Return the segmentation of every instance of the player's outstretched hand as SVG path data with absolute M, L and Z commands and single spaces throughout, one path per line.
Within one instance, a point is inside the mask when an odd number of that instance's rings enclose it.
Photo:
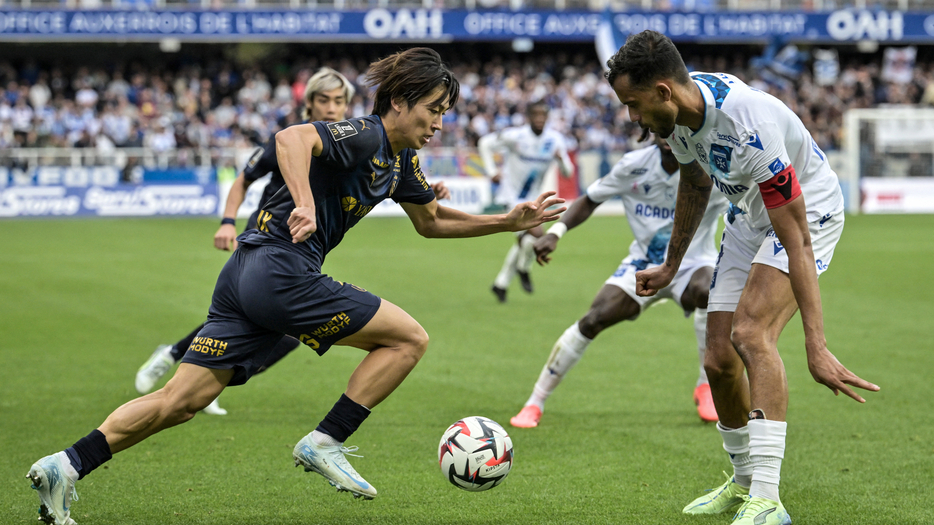
M 236 240 L 237 234 L 235 226 L 230 224 L 222 224 L 214 236 L 214 244 L 215 248 L 225 251 L 232 251 L 236 250 L 238 244 Z
M 549 255 L 556 250 L 559 237 L 554 234 L 546 233 L 536 241 L 533 247 L 536 255 L 537 263 L 543 266 L 551 261 L 551 259 Z
M 808 367 L 815 381 L 828 387 L 837 395 L 841 392 L 863 404 L 866 400 L 852 390 L 848 385 L 871 391 L 879 391 L 880 387 L 857 376 L 844 367 L 828 349 L 824 348 L 816 351 L 808 351 Z
M 555 197 L 556 192 L 552 191 L 542 193 L 535 201 L 521 203 L 511 210 L 507 216 L 511 231 L 522 231 L 530 229 L 540 225 L 546 222 L 557 220 L 559 217 L 567 208 L 563 207 L 555 209 L 548 209 L 553 206 L 564 203 L 564 199 Z
M 449 199 L 451 196 L 450 190 L 446 187 L 443 181 L 440 181 L 430 185 L 433 191 L 437 200 Z
M 291 213 L 287 223 L 290 229 L 290 233 L 292 236 L 292 243 L 298 243 L 303 242 L 309 238 L 316 230 L 316 225 L 315 210 L 310 207 L 296 207 Z
M 636 293 L 640 296 L 652 296 L 672 282 L 674 275 L 667 270 L 667 266 L 663 264 L 659 266 L 636 272 Z

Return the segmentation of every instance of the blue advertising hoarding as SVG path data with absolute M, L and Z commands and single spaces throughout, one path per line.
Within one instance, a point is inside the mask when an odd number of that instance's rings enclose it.
M 212 180 L 194 182 L 199 174 L 190 169 L 192 180 L 187 182 L 178 181 L 158 183 L 148 182 L 144 171 L 143 182 L 137 184 L 121 182 L 118 169 L 111 167 L 42 167 L 25 171 L 0 168 L 0 217 L 135 216 L 198 215 L 217 215 L 219 203 L 218 184 Z M 154 179 L 164 172 L 153 170 Z
M 590 11 L 521 11 L 414 9 L 375 9 L 361 11 L 309 10 L 258 10 L 198 11 L 164 10 L 136 11 L 102 10 L 0 10 L 0 40 L 5 41 L 157 41 L 164 38 L 175 38 L 184 42 L 263 41 L 313 42 L 318 41 L 505 41 L 524 36 L 540 42 L 591 42 L 607 17 L 624 34 L 650 29 L 664 33 L 676 41 L 715 42 L 762 40 L 781 37 L 787 40 L 832 43 L 854 42 L 867 39 L 888 43 L 934 42 L 934 13 L 848 9 L 820 13 L 800 12 L 650 12 L 597 13 Z

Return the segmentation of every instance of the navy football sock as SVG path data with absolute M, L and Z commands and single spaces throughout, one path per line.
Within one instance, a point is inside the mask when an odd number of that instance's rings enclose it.
M 321 422 L 316 429 L 320 432 L 327 434 L 339 442 L 344 442 L 349 436 L 355 432 L 370 413 L 369 409 L 355 402 L 344 394 L 340 398 L 327 415 Z
M 176 362 L 180 361 L 184 354 L 191 344 L 193 340 L 204 326 L 203 322 L 189 334 L 177 342 L 172 349 L 172 356 Z
M 96 429 L 80 440 L 70 447 L 64 451 L 79 475 L 79 480 L 104 463 L 112 458 L 112 454 L 109 446 L 103 433 Z

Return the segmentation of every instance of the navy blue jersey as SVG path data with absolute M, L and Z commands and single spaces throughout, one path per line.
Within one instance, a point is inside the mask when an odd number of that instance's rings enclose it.
M 259 203 L 260 208 L 281 188 L 286 185 L 279 168 L 276 155 L 276 150 L 275 137 L 273 136 L 264 146 L 257 148 L 251 156 L 243 172 L 245 179 L 250 182 L 254 182 L 267 174 L 271 174 L 271 179 L 264 189 L 261 197 Z
M 430 203 L 435 197 L 420 168 L 418 157 L 414 150 L 404 149 L 395 157 L 381 120 L 376 114 L 333 123 L 314 122 L 323 145 L 321 154 L 311 159 L 309 180 L 315 203 L 317 230 L 303 243 L 293 244 L 287 220 L 296 205 L 286 185 L 280 188 L 265 204 L 259 214 L 256 230 L 251 230 L 241 235 L 239 242 L 248 245 L 275 244 L 297 250 L 309 259 L 314 269 L 319 271 L 326 255 L 340 243 L 345 233 L 385 198 L 421 205 Z

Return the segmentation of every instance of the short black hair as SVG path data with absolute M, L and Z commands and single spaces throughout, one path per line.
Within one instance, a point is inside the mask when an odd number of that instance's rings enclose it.
M 690 83 L 690 76 L 681 56 L 674 44 L 668 37 L 655 31 L 647 30 L 629 36 L 624 44 L 607 62 L 608 71 L 604 74 L 611 85 L 621 76 L 628 75 L 631 86 L 638 89 L 646 87 L 651 83 L 663 78 L 670 78 L 682 84 Z
M 373 113 L 382 117 L 389 113 L 393 100 L 404 100 L 410 109 L 423 97 L 433 92 L 440 86 L 445 88 L 439 97 L 430 103 L 431 107 L 437 107 L 447 99 L 450 107 L 454 106 L 459 96 L 459 83 L 452 73 L 444 64 L 437 52 L 428 48 L 410 48 L 372 63 L 368 71 L 366 83 L 368 87 L 377 86 Z
M 526 114 L 529 115 L 534 111 L 540 107 L 546 114 L 550 112 L 550 106 L 545 100 L 541 99 L 536 101 L 529 104 L 526 108 Z

